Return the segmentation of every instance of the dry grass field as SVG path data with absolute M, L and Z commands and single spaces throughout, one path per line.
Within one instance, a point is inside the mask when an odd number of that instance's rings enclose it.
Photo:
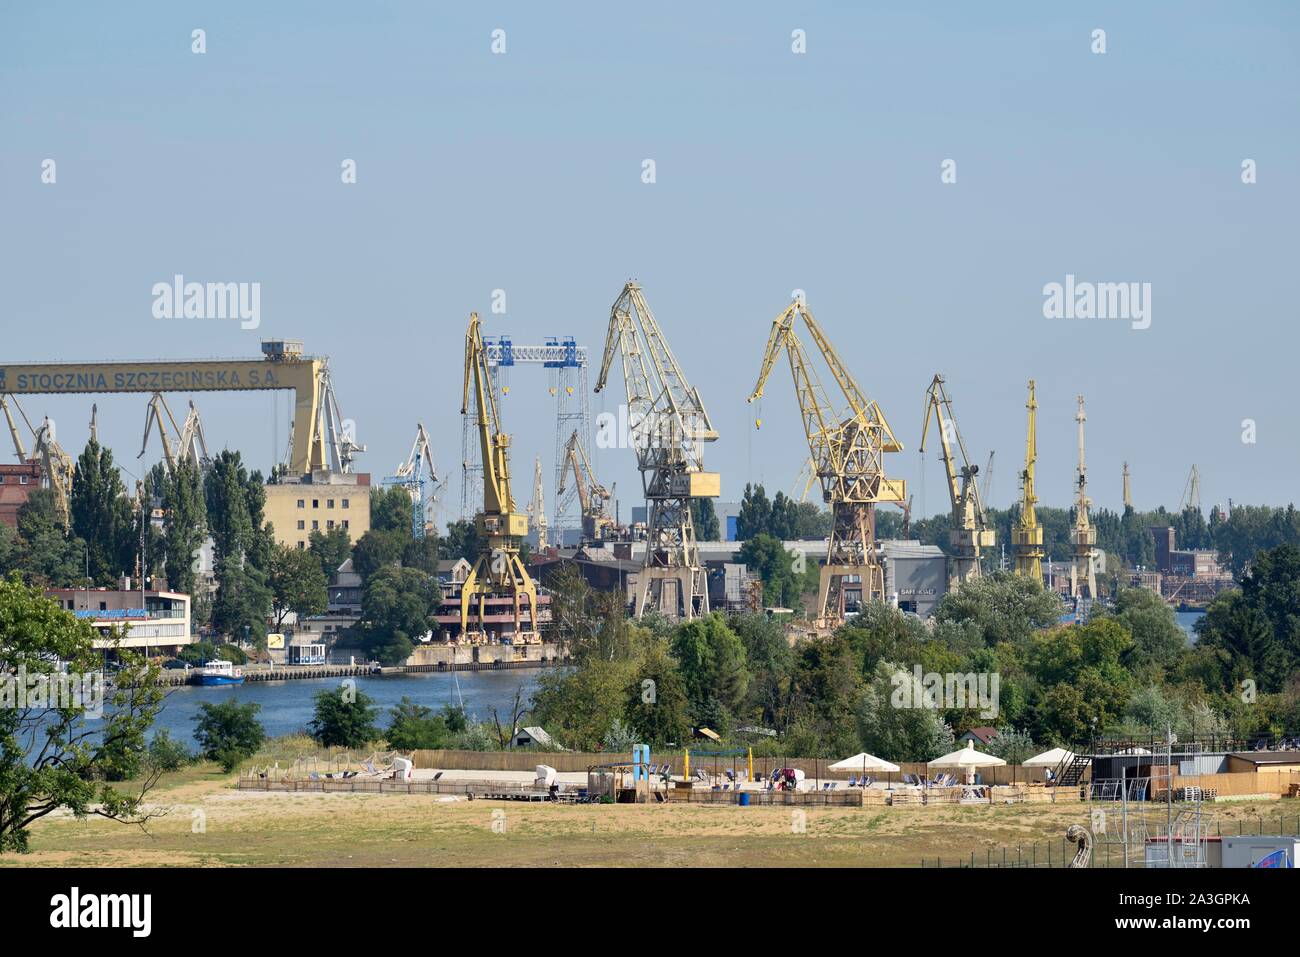
M 806 808 L 805 829 L 797 833 L 791 808 L 682 805 L 583 805 L 451 800 L 422 795 L 326 794 L 238 791 L 235 776 L 207 763 L 165 777 L 150 795 L 153 817 L 144 828 L 92 817 L 79 822 L 68 815 L 50 816 L 33 827 L 30 854 L 0 856 L 0 866 L 364 866 L 509 867 L 916 866 L 941 855 L 950 865 L 974 852 L 980 863 L 1018 845 L 1053 842 L 1059 856 L 1062 837 L 1070 823 L 1088 823 L 1088 805 L 1058 805 Z M 1215 806 L 1214 812 L 1226 830 L 1262 818 L 1265 829 L 1276 829 L 1280 813 L 1293 825 L 1300 810 L 1293 800 L 1260 804 Z

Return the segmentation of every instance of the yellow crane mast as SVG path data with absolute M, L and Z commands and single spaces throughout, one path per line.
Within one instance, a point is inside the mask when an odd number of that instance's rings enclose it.
M 881 502 L 901 504 L 906 501 L 905 481 L 885 477 L 883 454 L 902 450 L 878 405 L 862 392 L 802 299 L 796 299 L 774 320 L 756 385 L 748 401 L 761 399 L 766 382 L 781 350 L 787 353 L 809 449 L 825 500 L 831 507 L 833 521 L 826 562 L 821 568 L 816 621 L 819 628 L 834 628 L 861 602 L 884 599 L 884 577 L 875 542 L 875 506 Z M 837 413 L 807 357 L 796 333 L 795 322 L 800 317 L 846 401 L 845 409 Z
M 639 619 L 648 604 L 671 619 L 688 619 L 709 613 L 707 580 L 699 555 L 691 509 L 694 498 L 716 498 L 720 493 L 720 474 L 703 470 L 703 445 L 718 439 L 697 389 L 690 385 L 635 280 L 627 282 L 612 307 L 603 359 L 595 391 L 603 391 L 616 353 L 621 355 L 626 394 L 630 445 L 635 449 L 648 508 L 645 557 L 637 579 L 634 612 Z
M 1012 539 L 1015 552 L 1015 573 L 1042 582 L 1042 567 L 1044 534 L 1036 516 L 1037 499 L 1034 486 L 1036 462 L 1036 413 L 1035 380 L 1028 380 L 1027 431 L 1025 465 L 1021 475 L 1022 496 L 1020 514 L 1012 532 Z
M 948 566 L 949 589 L 954 591 L 960 584 L 980 576 L 981 549 L 995 546 L 995 531 L 987 527 L 984 507 L 978 482 L 979 466 L 971 462 L 952 411 L 951 400 L 946 392 L 943 377 L 936 373 L 926 394 L 923 428 L 919 449 L 923 454 L 931 420 L 935 423 L 940 438 L 940 456 L 945 469 L 951 510 L 950 555 Z M 961 461 L 954 454 L 953 443 Z
M 15 397 L 7 394 L 0 394 L 0 410 L 4 414 L 14 448 L 17 459 L 20 464 L 28 461 L 28 456 L 18 428 L 10 408 L 10 401 L 18 411 L 29 431 L 34 435 L 38 432 L 32 425 L 25 412 Z
M 487 639 L 489 618 L 488 600 L 505 597 L 511 601 L 515 643 L 540 641 L 537 588 L 519 556 L 520 543 L 528 531 L 528 515 L 516 511 L 510 484 L 508 456 L 510 437 L 502 428 L 477 312 L 471 313 L 466 338 L 462 415 L 469 415 L 471 396 L 474 402 L 483 468 L 484 507 L 476 522 L 482 542 L 481 552 L 462 587 L 460 605 L 461 640 L 478 643 Z M 527 604 L 527 621 L 522 616 L 521 600 Z
M 606 510 L 607 502 L 613 497 L 613 487 L 608 489 L 596 480 L 593 469 L 580 441 L 579 431 L 575 430 L 565 445 L 562 471 L 556 497 L 564 496 L 571 473 L 580 505 L 582 520 L 582 543 L 605 541 L 614 530 L 614 522 Z
M 535 460 L 535 470 L 533 496 L 526 510 L 530 520 L 534 522 L 537 528 L 537 547 L 539 551 L 545 550 L 548 546 L 547 536 L 548 524 L 545 513 L 544 492 L 541 460 L 539 455 Z
M 54 424 L 47 416 L 35 435 L 33 456 L 41 461 L 45 484 L 54 492 L 56 510 L 65 529 L 70 528 L 70 497 L 75 470 L 75 462 L 56 440 Z
M 1090 523 L 1089 512 L 1090 501 L 1086 489 L 1086 473 L 1084 427 L 1086 416 L 1083 396 L 1079 394 L 1077 398 L 1078 408 L 1075 418 L 1078 425 L 1078 463 L 1075 525 L 1069 533 L 1074 553 L 1071 565 L 1070 596 L 1077 599 L 1096 600 L 1096 551 L 1097 531 Z
M 1122 489 L 1123 501 L 1123 505 L 1126 511 L 1133 507 L 1130 488 L 1130 475 L 1128 463 L 1124 461 L 1122 474 L 1123 482 Z

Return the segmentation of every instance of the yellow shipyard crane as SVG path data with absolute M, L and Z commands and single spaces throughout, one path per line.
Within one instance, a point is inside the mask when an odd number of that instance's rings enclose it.
M 0 409 L 3 413 L 9 430 L 17 459 L 20 464 L 28 461 L 28 455 L 16 422 L 13 417 L 10 407 L 10 401 L 18 411 L 29 431 L 35 436 L 37 431 L 33 426 L 18 401 L 16 397 L 6 394 L 0 394 Z
M 1070 533 L 1070 539 L 1074 550 L 1070 576 L 1070 595 L 1076 599 L 1096 600 L 1097 594 L 1095 577 L 1097 560 L 1096 548 L 1097 532 L 1090 522 L 1089 509 L 1091 502 L 1086 490 L 1086 476 L 1084 426 L 1086 419 L 1083 395 L 1078 395 L 1077 399 L 1078 407 L 1075 418 L 1078 425 L 1078 462 L 1075 524 Z
M 628 440 L 635 450 L 648 507 L 646 549 L 642 569 L 637 578 L 634 612 L 640 618 L 648 604 L 671 619 L 688 619 L 709 613 L 707 579 L 700 561 L 691 509 L 692 500 L 720 495 L 720 475 L 703 469 L 703 444 L 718 439 L 697 389 L 691 386 L 647 304 L 639 284 L 629 280 L 612 307 L 601 369 L 594 391 L 603 391 L 616 353 L 621 355 L 627 399 Z
M 484 505 L 476 521 L 483 547 L 463 586 L 460 604 L 461 639 L 479 643 L 487 638 L 488 600 L 505 597 L 511 601 L 515 642 L 538 642 L 538 591 L 519 556 L 520 543 L 528 531 L 528 516 L 516 510 L 510 484 L 508 455 L 510 440 L 501 423 L 477 312 L 471 314 L 466 337 L 462 415 L 468 415 L 473 398 L 483 466 Z M 527 621 L 522 614 L 521 601 L 527 604 Z
M 565 447 L 561 474 L 556 497 L 563 496 L 568 487 L 569 477 L 571 473 L 580 504 L 583 542 L 600 542 L 609 537 L 615 525 L 606 510 L 607 502 L 613 497 L 613 487 L 608 489 L 597 481 L 586 453 L 581 444 L 578 430 L 574 430 Z
M 40 460 L 46 484 L 54 492 L 56 510 L 65 528 L 70 528 L 70 497 L 75 469 L 74 461 L 56 440 L 54 423 L 46 416 L 41 427 L 36 431 L 33 455 Z
M 1043 541 L 1043 529 L 1037 520 L 1036 511 L 1037 499 L 1034 486 L 1036 462 L 1036 415 L 1035 380 L 1029 380 L 1027 406 L 1028 414 L 1025 465 L 1021 475 L 1022 496 L 1020 514 L 1012 531 L 1012 540 L 1015 550 L 1015 573 L 1042 582 L 1042 560 L 1044 556 Z
M 539 455 L 535 460 L 535 471 L 533 497 L 526 509 L 527 515 L 537 526 L 537 547 L 539 551 L 545 550 L 548 545 L 547 538 L 548 524 L 545 512 L 544 491 L 541 459 Z
M 758 400 L 781 350 L 787 353 L 814 470 L 822 488 L 823 498 L 831 507 L 833 521 L 826 563 L 821 568 L 816 621 L 820 628 L 834 627 L 862 602 L 884 598 L 884 572 L 876 552 L 875 509 L 878 503 L 903 504 L 907 499 L 904 481 L 885 477 L 883 454 L 903 450 L 875 401 L 868 400 L 801 299 L 796 299 L 774 320 L 756 385 L 748 401 Z M 797 318 L 802 317 L 807 330 L 847 403 L 843 411 L 836 411 L 806 355 L 794 328 Z
M 978 482 L 979 466 L 971 462 L 952 410 L 951 400 L 946 392 L 943 376 L 936 374 L 926 394 L 922 436 L 919 449 L 923 454 L 931 420 L 935 423 L 940 438 L 940 454 L 946 474 L 951 511 L 950 545 L 951 553 L 948 563 L 949 588 L 955 590 L 959 585 L 980 575 L 981 550 L 995 546 L 995 531 L 987 527 L 984 507 Z

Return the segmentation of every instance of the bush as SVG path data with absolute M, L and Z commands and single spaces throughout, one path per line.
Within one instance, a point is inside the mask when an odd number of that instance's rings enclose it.
M 428 708 L 417 704 L 408 697 L 403 697 L 400 703 L 391 710 L 392 720 L 387 732 L 388 744 L 394 749 L 407 751 L 421 749 L 437 750 L 445 747 L 449 734 L 445 720 Z
M 377 712 L 370 697 L 347 686 L 334 691 L 320 691 L 315 696 L 315 716 L 309 725 L 310 734 L 322 745 L 359 749 L 380 736 L 374 724 Z
M 194 719 L 197 723 L 195 735 L 205 758 L 218 762 L 226 772 L 230 772 L 243 760 L 254 755 L 265 739 L 265 731 L 256 716 L 261 707 L 254 703 L 241 705 L 236 699 L 216 705 L 201 704 L 201 713 Z
M 149 747 L 147 760 L 156 769 L 165 772 L 174 772 L 191 763 L 195 757 L 184 744 L 172 738 L 167 729 L 158 729 Z

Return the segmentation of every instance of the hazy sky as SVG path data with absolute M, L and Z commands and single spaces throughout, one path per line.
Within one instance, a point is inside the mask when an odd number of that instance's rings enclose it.
M 826 332 L 907 447 L 889 462 L 931 513 L 944 508 L 941 465 L 917 454 L 924 391 L 936 370 L 945 374 L 966 441 L 980 464 L 996 448 L 992 505 L 1010 505 L 1023 452 L 1025 380 L 1038 380 L 1040 499 L 1065 506 L 1074 480 L 1076 392 L 1087 395 L 1090 487 L 1096 503 L 1117 508 L 1126 459 L 1137 507 L 1176 506 L 1192 462 L 1199 464 L 1203 502 L 1291 502 L 1300 465 L 1296 403 L 1296 225 L 1300 218 L 1300 8 L 1291 3 L 496 4 L 115 3 L 0 5 L 0 279 L 5 303 L 0 361 L 257 356 L 262 337 L 301 337 L 310 353 L 328 355 L 343 409 L 370 450 L 361 460 L 378 481 L 405 455 L 419 420 L 433 432 L 450 514 L 459 508 L 461 359 L 469 310 L 520 343 L 573 334 L 599 359 L 612 300 L 636 276 L 722 436 L 705 456 L 732 500 L 750 477 L 789 491 L 806 453 L 787 367 L 774 370 L 757 433 L 749 395 L 771 321 L 800 287 Z M 197 394 L 210 445 L 237 448 L 264 470 L 287 435 L 287 400 L 256 394 Z M 137 460 L 147 396 L 23 398 L 28 414 L 55 416 L 64 446 L 80 451 L 92 401 L 99 401 L 101 435 L 137 474 L 160 453 Z M 262 327 L 244 331 L 236 321 L 155 320 L 150 287 L 179 273 L 191 280 L 260 282 Z M 517 369 L 502 409 L 515 446 L 516 498 L 527 502 L 535 453 L 550 472 L 556 425 L 545 372 Z M 1151 283 L 1151 322 L 1044 319 L 1043 287 L 1070 274 L 1082 281 Z M 597 453 L 604 480 L 617 480 L 625 517 L 639 487 L 630 450 Z M 591 404 L 612 411 L 623 396 L 621 378 Z M 487 315 L 496 288 L 507 291 L 507 315 Z M 57 161 L 57 184 L 40 182 L 44 159 Z M 357 184 L 341 183 L 343 160 L 357 161 Z M 206 30 L 206 54 L 191 53 L 193 29 Z M 492 54 L 492 30 L 505 30 L 506 54 Z M 1244 159 L 1257 163 L 1257 184 L 1242 184 Z M 806 30 L 806 54 L 791 52 L 793 30 Z M 944 160 L 956 160 L 957 182 L 940 182 Z M 1242 420 L 1256 422 L 1257 442 L 1242 443 Z M 1106 53 L 1092 53 L 1094 29 L 1105 29 Z M 644 159 L 655 160 L 657 182 L 642 183 Z

